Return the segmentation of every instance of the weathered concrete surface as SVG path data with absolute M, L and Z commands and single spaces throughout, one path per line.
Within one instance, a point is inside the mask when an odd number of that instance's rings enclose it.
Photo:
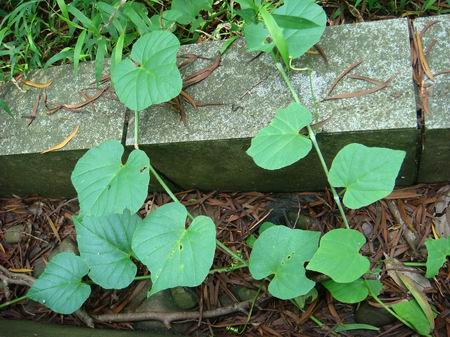
M 142 113 L 141 122 L 141 147 L 148 152 L 154 165 L 173 181 L 184 188 L 231 190 L 283 191 L 321 189 L 326 182 L 315 153 L 287 168 L 276 171 L 268 171 L 258 168 L 245 152 L 258 130 L 267 125 L 277 109 L 288 105 L 292 100 L 286 87 L 275 70 L 270 57 L 263 55 L 259 57 L 246 51 L 243 41 L 238 41 L 223 56 L 222 65 L 204 81 L 191 87 L 187 91 L 195 100 L 208 104 L 215 104 L 194 109 L 185 104 L 188 118 L 187 126 L 180 122 L 180 118 L 166 106 L 153 107 Z M 335 79 L 345 68 L 359 60 L 364 62 L 351 73 L 386 81 L 393 75 L 392 82 L 388 87 L 373 94 L 352 98 L 320 102 L 315 110 L 315 122 L 326 120 L 318 139 L 329 165 L 339 149 L 350 142 L 359 142 L 370 146 L 384 146 L 407 151 L 407 156 L 398 180 L 398 184 L 412 184 L 416 176 L 416 152 L 418 136 L 415 99 L 410 58 L 408 30 L 406 20 L 401 19 L 360 24 L 331 27 L 327 29 L 320 43 L 328 58 L 328 65 L 317 55 L 303 57 L 295 66 L 313 68 L 312 79 L 314 95 L 320 100 L 324 98 L 327 90 Z M 304 103 L 312 108 L 311 91 L 307 72 L 292 74 L 292 79 Z M 360 80 L 344 78 L 337 86 L 332 95 L 369 88 L 374 85 Z M 216 55 L 221 43 L 206 43 L 200 45 L 183 47 L 182 53 L 193 53 L 212 58 Z M 211 61 L 199 60 L 184 71 L 188 74 L 206 66 Z M 133 145 L 133 120 L 130 120 L 127 144 Z
M 449 55 L 450 47 L 450 15 L 445 15 L 426 18 L 421 18 L 414 21 L 415 30 L 420 32 L 426 25 L 433 21 L 438 21 L 425 32 L 423 39 L 425 51 L 429 48 L 432 43 L 434 44 L 430 52 L 426 55 L 427 61 L 434 76 L 433 82 L 426 77 L 426 82 L 429 101 L 430 114 L 425 114 L 425 127 L 419 171 L 418 182 L 437 182 L 450 180 L 450 73 L 443 74 L 442 71 L 449 71 L 450 67 L 450 59 Z
M 162 334 L 147 332 L 126 331 L 107 329 L 96 329 L 84 328 L 67 325 L 48 324 L 30 321 L 18 320 L 0 320 L 0 337 L 60 337 L 64 336 L 77 337 L 159 337 L 182 336 L 169 333 L 160 333 Z
M 13 110 L 14 118 L 1 111 L 0 119 L 0 195 L 8 195 L 14 193 L 19 195 L 38 194 L 49 196 L 70 196 L 76 194 L 70 182 L 70 174 L 77 160 L 88 149 L 108 139 L 122 140 L 123 135 L 125 108 L 115 100 L 110 92 L 106 92 L 94 102 L 76 111 L 60 110 L 50 116 L 46 114 L 43 96 L 46 91 L 49 108 L 61 103 L 78 103 L 87 99 L 80 94 L 81 89 L 85 94 L 92 95 L 96 93 L 95 84 L 91 84 L 95 79 L 94 64 L 85 62 L 80 68 L 78 76 L 74 79 L 71 65 L 60 66 L 34 72 L 28 77 L 32 81 L 42 83 L 52 80 L 51 86 L 45 90 L 27 87 L 24 94 L 11 83 L 0 87 L 0 98 L 6 101 Z M 78 125 L 79 131 L 69 144 L 57 152 L 42 154 L 39 153 L 63 141 Z M 29 127 L 25 116 L 31 115 L 40 93 L 41 97 L 36 118 Z

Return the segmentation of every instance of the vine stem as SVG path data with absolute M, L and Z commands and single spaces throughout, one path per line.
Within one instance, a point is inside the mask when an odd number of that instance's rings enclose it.
M 28 296 L 24 295 L 26 296 L 19 297 L 12 300 L 4 303 L 0 305 L 0 310 L 10 305 L 12 305 L 26 299 L 28 299 Z
M 369 291 L 369 295 L 379 304 L 387 311 L 398 320 L 408 327 L 413 330 L 415 330 L 414 327 L 401 317 L 395 313 L 392 309 L 389 308 L 389 306 L 379 299 L 377 295 L 372 291 L 366 280 L 364 280 L 364 282 L 366 286 Z
M 317 141 L 315 133 L 310 124 L 306 126 L 311 142 L 312 142 L 319 159 L 324 172 L 328 182 L 329 180 L 329 171 Z M 297 103 L 301 104 L 299 97 L 290 80 L 284 68 L 280 62 L 276 62 L 276 67 L 287 86 L 292 96 Z M 350 229 L 350 227 L 346 216 L 339 196 L 335 188 L 330 185 L 330 188 L 333 195 L 333 198 L 337 206 L 343 221 L 346 228 Z
M 140 116 L 140 112 L 136 111 L 135 110 L 135 115 L 134 132 L 134 145 L 135 149 L 139 149 L 139 134 Z
M 175 195 L 159 174 L 150 163 L 149 168 L 151 173 L 157 180 L 161 186 L 174 202 L 180 203 L 179 199 Z M 242 264 L 240 265 L 248 266 L 248 262 L 244 260 L 244 259 L 234 252 L 219 240 L 216 238 L 216 243 L 219 248 L 226 253 Z M 138 111 L 135 111 L 134 139 L 134 147 L 139 150 L 139 130 L 140 116 Z M 192 221 L 195 218 L 188 212 L 188 216 Z

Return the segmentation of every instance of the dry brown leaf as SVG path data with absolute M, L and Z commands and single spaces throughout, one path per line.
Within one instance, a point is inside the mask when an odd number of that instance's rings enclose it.
M 51 80 L 47 82 L 42 83 L 36 82 L 29 80 L 24 80 L 23 83 L 24 84 L 31 87 L 40 89 L 44 89 L 49 87 L 52 83 L 53 81 Z
M 68 144 L 76 135 L 77 134 L 79 129 L 79 125 L 75 127 L 75 128 L 69 135 L 69 136 L 60 143 L 56 145 L 51 147 L 48 149 L 40 153 L 43 154 L 49 152 L 58 150 L 62 148 Z
M 430 281 L 421 274 L 417 268 L 404 266 L 401 262 L 396 259 L 392 258 L 386 256 L 385 262 L 387 273 L 395 282 L 401 289 L 408 290 L 398 275 L 400 274 L 407 277 L 413 281 L 417 289 L 423 292 L 424 290 L 432 288 Z
M 9 268 L 8 270 L 12 272 L 19 273 L 28 273 L 33 271 L 33 269 L 27 268 Z

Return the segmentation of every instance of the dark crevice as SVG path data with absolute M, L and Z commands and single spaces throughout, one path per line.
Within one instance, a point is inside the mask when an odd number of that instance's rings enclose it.
M 421 98 L 419 92 L 420 89 L 414 77 L 414 73 L 415 71 L 413 62 L 414 55 L 413 51 L 415 47 L 414 44 L 414 35 L 416 31 L 413 20 L 408 19 L 408 25 L 410 48 L 410 57 L 411 65 L 413 76 L 412 80 L 414 88 L 416 105 L 417 109 L 416 108 L 417 127 L 419 134 L 417 139 L 416 152 L 415 160 L 417 169 L 416 174 L 414 179 L 414 183 L 418 183 L 421 160 L 423 149 L 424 140 L 425 134 L 425 123 L 424 112 L 421 107 L 422 105 Z
M 126 142 L 128 129 L 130 116 L 130 110 L 128 109 L 126 109 L 124 116 L 123 130 L 122 135 L 121 142 L 124 147 L 126 146 Z

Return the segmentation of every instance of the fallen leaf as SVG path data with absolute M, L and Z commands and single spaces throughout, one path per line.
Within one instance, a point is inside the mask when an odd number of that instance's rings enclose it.
M 68 144 L 76 135 L 79 129 L 79 125 L 75 127 L 75 128 L 65 140 L 60 143 L 54 146 L 53 146 L 46 150 L 40 153 L 43 154 L 49 152 L 58 150 L 62 148 Z
M 416 268 L 404 266 L 401 262 L 396 259 L 392 258 L 386 256 L 385 261 L 386 269 L 388 274 L 395 282 L 401 289 L 408 290 L 400 278 L 399 274 L 406 276 L 413 281 L 418 290 L 423 291 L 432 288 L 430 281 L 423 276 Z
M 10 268 L 8 269 L 10 272 L 21 273 L 28 273 L 33 271 L 33 269 L 27 268 Z
M 23 83 L 24 84 L 31 87 L 40 89 L 44 89 L 49 87 L 52 83 L 53 81 L 51 80 L 47 82 L 42 83 L 36 82 L 29 80 L 24 80 Z
M 355 68 L 359 66 L 363 61 L 361 60 L 359 60 L 349 66 L 340 73 L 331 86 L 327 91 L 325 97 L 329 96 L 334 89 L 343 77 L 346 75 Z

